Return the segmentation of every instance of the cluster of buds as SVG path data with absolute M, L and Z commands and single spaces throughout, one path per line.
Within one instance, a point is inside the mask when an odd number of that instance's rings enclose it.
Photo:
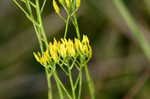
M 61 15 L 61 11 L 59 6 L 58 5 L 58 4 L 59 3 L 66 11 L 68 14 L 73 14 L 74 13 L 79 9 L 81 1 L 79 0 L 58 0 L 58 2 L 58 3 L 57 4 L 57 1 L 55 0 L 53 0 L 53 6 L 55 10 L 56 13 L 60 16 Z
M 57 41 L 55 38 L 52 44 L 50 41 L 49 46 L 46 51 L 42 54 L 41 55 L 38 51 L 38 53 L 34 53 L 34 55 L 37 61 L 44 66 L 46 66 L 53 62 L 55 63 L 59 62 L 59 59 L 63 59 L 75 57 L 80 57 L 86 59 L 90 59 L 92 55 L 92 51 L 91 46 L 90 46 L 88 37 L 84 35 L 82 41 L 76 38 L 74 40 L 68 39 L 68 40 L 64 38 L 65 39 L 61 39 L 61 41 Z

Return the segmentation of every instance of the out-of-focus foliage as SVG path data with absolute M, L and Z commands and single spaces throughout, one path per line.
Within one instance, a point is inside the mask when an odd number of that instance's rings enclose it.
M 133 36 L 130 29 L 122 17 L 112 1 L 114 0 L 82 0 L 78 18 L 80 30 L 85 34 L 87 34 L 92 42 L 93 50 L 93 58 L 90 63 L 90 70 L 95 83 L 96 91 L 96 99 L 129 99 L 133 96 L 135 96 L 131 99 L 150 99 L 150 95 L 149 94 L 150 90 L 149 77 L 149 73 L 148 69 L 150 64 L 146 57 L 144 55 L 139 45 Z M 47 88 L 42 66 L 38 65 L 33 57 L 33 53 L 32 52 L 38 49 L 38 45 L 32 25 L 24 16 L 18 8 L 13 4 L 11 0 L 0 0 L 0 99 L 47 99 Z M 126 5 L 138 24 L 143 34 L 148 41 L 150 38 L 150 0 L 123 0 L 125 5 Z M 54 12 L 52 8 L 52 1 L 48 0 L 49 3 L 47 3 L 44 14 L 44 22 L 47 34 L 50 40 L 54 37 L 59 38 L 63 35 L 65 24 L 61 20 Z M 83 88 L 84 92 L 82 95 L 83 99 L 89 99 L 88 95 L 86 92 L 86 84 L 85 82 Z M 74 30 L 73 26 L 70 24 L 70 38 Z M 66 84 L 64 76 L 62 78 Z M 53 87 L 55 88 L 55 84 Z

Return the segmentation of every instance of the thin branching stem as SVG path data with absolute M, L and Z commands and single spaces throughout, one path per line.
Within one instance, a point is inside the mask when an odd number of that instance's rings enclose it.
M 46 1 L 48 0 L 44 0 L 40 11 L 41 11 L 42 14 L 44 9 L 44 8 L 46 4 Z
M 76 96 L 74 86 L 72 75 L 71 70 L 69 70 L 69 78 L 71 86 L 72 92 L 72 99 L 76 99 Z
M 66 25 L 64 37 L 65 39 L 67 36 L 69 24 L 70 16 L 68 16 L 66 21 Z
M 48 72 L 48 69 L 45 69 L 47 81 L 48 87 L 48 99 L 52 99 L 53 98 L 52 93 L 51 78 L 51 76 Z
M 76 15 L 74 13 L 73 18 L 73 23 L 75 27 L 78 39 L 80 39 L 80 33 L 78 23 Z
M 58 72 L 54 72 L 53 74 L 56 81 L 56 82 L 60 83 L 59 84 L 62 88 L 68 97 L 70 99 L 72 99 L 71 95 L 70 95 L 62 82 L 59 78 L 58 74 L 56 73 Z
M 82 98 L 81 97 L 82 85 L 82 79 L 83 81 L 82 76 L 82 69 L 81 67 L 79 74 L 79 86 L 78 99 Z
M 63 58 L 62 60 L 58 54 L 58 58 L 59 56 L 57 63 L 56 61 L 52 54 L 55 54 L 55 52 L 53 52 L 49 46 L 44 26 L 42 18 L 42 14 L 47 0 L 44 0 L 41 6 L 40 5 L 40 0 L 34 0 L 34 2 L 29 0 L 20 0 L 22 1 L 13 0 L 14 2 L 21 10 L 25 15 L 32 23 L 33 24 L 40 47 L 41 51 L 37 56 L 34 54 L 36 59 L 41 62 L 41 63 L 45 68 L 45 72 L 47 81 L 48 89 L 48 99 L 53 99 L 52 90 L 51 78 L 54 77 L 57 87 L 60 98 L 60 99 L 64 99 L 65 98 L 64 94 L 70 99 L 79 99 L 81 98 L 82 82 L 82 63 L 78 62 L 77 56 L 72 54 L 68 54 L 69 51 L 67 52 L 68 56 L 67 58 Z M 76 30 L 77 37 L 80 41 L 80 33 L 77 20 L 76 14 L 77 8 L 76 11 L 75 9 L 75 3 L 74 1 L 74 5 L 71 6 L 71 3 L 69 8 L 68 6 L 67 8 L 66 4 L 62 3 L 62 5 L 64 8 L 67 14 L 67 19 L 60 14 L 59 15 L 62 20 L 65 21 L 66 26 L 65 29 L 64 38 L 66 41 L 69 25 L 70 21 L 71 22 L 73 23 Z M 60 78 L 58 74 L 57 75 L 56 65 L 59 65 L 68 78 L 70 82 L 71 90 L 71 94 L 69 91 L 63 83 Z M 76 69 L 80 72 L 79 73 L 76 80 L 74 82 L 73 76 L 73 72 L 72 72 L 74 68 L 78 68 Z M 72 48 L 72 41 L 70 41 L 67 46 L 71 46 L 69 47 Z M 89 73 L 86 74 L 87 78 L 91 80 Z M 92 87 L 91 83 L 89 86 L 90 90 L 95 90 L 90 87 Z M 65 69 L 63 66 L 63 65 L 67 67 Z M 23 3 L 26 6 L 22 6 Z M 74 6 L 73 9 L 71 9 L 72 7 L 73 6 Z M 56 10 L 60 9 L 58 8 L 58 6 Z M 80 42 L 81 44 L 81 41 L 77 42 L 79 43 Z M 46 53 L 46 57 L 44 56 Z M 66 52 L 68 49 L 67 47 Z M 75 11 L 73 11 L 71 10 L 75 10 Z M 55 44 L 57 42 L 56 40 Z M 75 49 L 74 46 L 73 49 Z M 75 92 L 79 91 L 78 92 L 78 93 Z M 89 70 L 84 70 L 87 71 Z M 50 48 L 50 52 L 49 50 Z M 47 52 L 48 50 L 48 54 Z
M 56 81 L 57 88 L 59 93 L 60 99 L 64 99 L 64 97 L 61 85 L 58 80 L 59 79 L 60 80 L 57 75 L 56 72 L 54 77 Z

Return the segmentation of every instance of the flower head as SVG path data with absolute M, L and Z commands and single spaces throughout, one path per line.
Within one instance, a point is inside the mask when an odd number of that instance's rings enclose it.
M 89 58 L 92 56 L 92 51 L 91 46 L 90 46 L 88 37 L 85 35 L 83 35 L 83 37 L 82 41 L 79 39 L 75 38 L 74 40 L 68 39 L 68 40 L 64 38 L 65 39 L 61 39 L 61 41 L 57 41 L 55 38 L 53 42 L 54 43 L 50 42 L 48 47 L 47 50 L 41 55 L 38 51 L 37 55 L 35 52 L 34 55 L 35 59 L 40 63 L 45 66 L 49 64 L 51 62 L 58 62 L 61 56 L 62 58 L 66 57 L 70 57 L 81 56 L 82 54 L 82 57 Z
M 44 66 L 47 66 L 50 58 L 48 51 L 44 52 L 44 53 L 42 56 L 38 51 L 37 54 L 35 52 L 33 53 L 35 58 L 38 62 Z
M 76 54 L 74 45 L 73 41 L 69 39 L 67 43 L 67 47 L 66 45 L 67 49 L 68 56 L 75 56 L 75 54 Z

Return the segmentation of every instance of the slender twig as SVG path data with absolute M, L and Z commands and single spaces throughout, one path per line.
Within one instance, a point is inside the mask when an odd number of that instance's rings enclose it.
M 74 85 L 72 77 L 71 71 L 69 71 L 69 78 L 71 86 L 72 92 L 72 99 L 76 99 L 75 91 L 74 86 Z
M 51 75 L 49 74 L 47 69 L 45 69 L 47 79 L 48 89 L 48 99 L 52 99 L 53 98 L 52 93 L 52 89 L 51 82 L 50 78 L 51 80 Z
M 69 23 L 70 17 L 71 16 L 68 16 L 66 22 L 66 26 L 65 31 L 64 38 L 66 38 L 68 30 Z
M 79 90 L 78 95 L 78 99 L 80 99 L 81 95 L 82 85 L 82 79 L 83 81 L 82 76 L 82 67 L 81 70 L 79 73 Z
M 77 36 L 80 40 L 80 33 L 78 24 L 77 19 L 75 13 L 73 16 L 73 23 L 75 27 L 77 35 Z
M 27 16 L 28 16 L 30 15 L 26 12 L 28 11 L 24 11 L 26 10 L 15 0 L 12 1 L 20 8 L 20 10 Z
M 70 99 L 72 99 L 71 95 L 70 95 L 65 87 L 59 78 L 56 72 L 53 73 L 55 74 L 53 74 L 55 78 L 55 79 L 60 85 L 68 97 Z
M 35 9 L 36 7 L 36 6 L 33 2 L 28 0 L 28 1 Z M 19 0 L 26 4 L 26 2 L 27 0 Z
M 60 98 L 60 99 L 64 99 L 64 97 L 62 89 L 57 77 L 59 76 L 55 76 L 58 74 L 54 74 L 56 75 L 54 76 L 56 81 L 56 83 L 58 90 Z M 55 72 L 55 71 L 54 70 L 54 72 Z
M 43 11 L 47 0 L 44 0 L 44 1 L 41 8 L 41 14 Z
M 42 11 L 40 9 L 39 0 L 36 0 L 36 4 L 37 8 L 36 10 L 37 16 L 38 21 L 41 27 L 40 30 L 42 36 L 45 41 L 46 46 L 48 46 L 48 43 L 45 31 L 43 25 L 42 19 L 40 11 Z

